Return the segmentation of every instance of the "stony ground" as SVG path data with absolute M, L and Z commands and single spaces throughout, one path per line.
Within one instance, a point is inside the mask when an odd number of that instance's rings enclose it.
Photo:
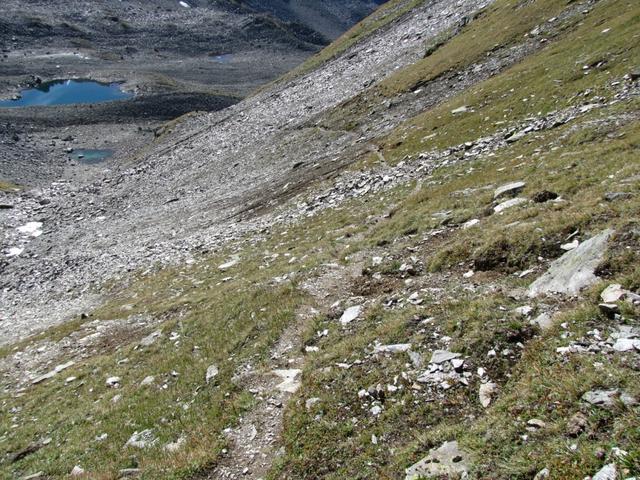
M 474 2 L 392 2 L 335 46 L 335 56 L 315 70 L 309 66 L 221 112 L 193 115 L 166 125 L 132 163 L 80 183 L 56 184 L 36 192 L 4 195 L 6 273 L 3 295 L 13 324 L 3 326 L 9 339 L 57 322 L 62 325 L 6 348 L 3 356 L 5 470 L 10 475 L 60 478 L 70 474 L 116 478 L 405 478 L 632 478 L 640 474 L 638 298 L 638 100 L 637 45 L 629 42 L 637 29 L 638 7 L 615 0 L 572 2 L 497 0 L 482 7 Z

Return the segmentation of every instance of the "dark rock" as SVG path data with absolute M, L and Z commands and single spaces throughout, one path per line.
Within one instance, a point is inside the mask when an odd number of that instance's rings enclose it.
M 600 303 L 599 306 L 600 311 L 605 315 L 610 318 L 613 318 L 615 315 L 620 313 L 620 311 L 618 305 L 613 303 Z
M 544 203 L 548 201 L 556 199 L 559 195 L 556 193 L 551 191 L 545 190 L 543 190 L 536 193 L 532 196 L 532 200 L 536 203 Z

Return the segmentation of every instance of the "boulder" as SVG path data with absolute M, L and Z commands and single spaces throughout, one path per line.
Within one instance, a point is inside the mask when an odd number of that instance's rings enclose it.
M 500 187 L 495 190 L 494 195 L 494 200 L 499 198 L 506 197 L 510 197 L 514 196 L 518 194 L 523 190 L 527 183 L 521 181 L 515 182 L 509 183 Z
M 595 270 L 604 257 L 608 241 L 612 234 L 613 230 L 606 230 L 584 242 L 574 249 L 566 253 L 552 263 L 548 271 L 532 283 L 527 293 L 531 298 L 541 294 L 560 293 L 576 295 L 584 288 L 593 284 L 598 280 L 595 274 Z

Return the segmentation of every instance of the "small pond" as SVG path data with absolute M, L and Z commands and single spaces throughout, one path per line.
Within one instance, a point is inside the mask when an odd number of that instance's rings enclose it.
M 131 98 L 134 94 L 121 90 L 119 83 L 107 84 L 89 80 L 57 80 L 44 83 L 33 88 L 22 90 L 20 99 L 0 100 L 0 107 L 12 108 L 34 106 L 43 106 L 96 103 Z
M 221 55 L 211 55 L 210 57 L 215 63 L 224 64 L 228 64 L 232 62 L 234 55 L 232 54 L 223 54 Z
M 83 164 L 91 165 L 100 163 L 109 158 L 114 154 L 113 150 L 103 149 L 105 150 L 95 149 L 78 149 L 70 153 L 70 157 L 75 160 Z

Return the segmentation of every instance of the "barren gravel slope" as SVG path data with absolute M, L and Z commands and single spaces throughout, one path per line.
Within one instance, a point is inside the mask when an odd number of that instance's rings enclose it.
M 261 223 L 261 219 L 239 221 L 233 216 L 258 198 L 263 205 L 296 185 L 352 162 L 357 152 L 369 149 L 365 138 L 359 139 L 349 132 L 324 130 L 306 125 L 324 111 L 357 94 L 363 86 L 379 81 L 397 69 L 416 61 L 424 54 L 424 43 L 481 6 L 470 0 L 451 2 L 442 0 L 425 4 L 355 46 L 318 70 L 271 90 L 267 90 L 226 110 L 189 119 L 174 132 L 161 139 L 155 147 L 136 156 L 129 167 L 116 168 L 86 186 L 56 185 L 41 192 L 51 203 L 43 206 L 31 195 L 23 195 L 8 215 L 2 247 L 6 249 L 19 243 L 19 235 L 15 228 L 28 221 L 43 220 L 45 234 L 28 242 L 27 254 L 4 260 L 2 303 L 7 306 L 0 336 L 7 341 L 60 321 L 86 307 L 86 300 L 93 298 L 82 291 L 125 272 L 159 262 L 177 262 Z

